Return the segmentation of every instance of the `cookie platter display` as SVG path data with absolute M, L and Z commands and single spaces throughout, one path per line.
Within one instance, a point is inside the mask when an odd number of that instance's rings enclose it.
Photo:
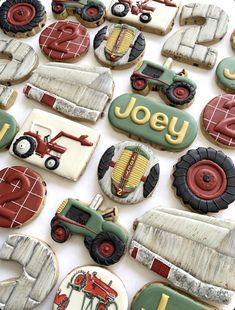
M 235 144 L 235 86 L 234 27 L 229 20 L 230 11 L 227 2 L 223 7 L 213 3 L 182 2 L 178 0 L 111 0 L 62 0 L 3 0 L 0 7 L 0 123 L 0 230 L 2 237 L 0 257 L 5 275 L 5 264 L 16 261 L 22 268 L 16 277 L 0 281 L 0 310 L 28 310 L 36 308 L 62 310 L 232 310 L 234 301 L 235 220 L 232 215 L 235 199 L 235 171 L 233 151 Z M 165 198 L 163 187 L 167 183 L 173 187 Z M 221 53 L 221 39 L 229 52 Z M 112 267 L 117 273 L 120 267 L 121 279 L 111 271 Z M 166 207 L 157 207 L 165 199 Z M 137 288 L 139 276 L 144 282 Z M 203 73 L 205 78 L 200 82 L 198 76 Z M 133 232 L 125 227 L 132 223 Z M 181 25 L 175 31 L 174 23 Z M 213 85 L 218 91 L 211 92 Z

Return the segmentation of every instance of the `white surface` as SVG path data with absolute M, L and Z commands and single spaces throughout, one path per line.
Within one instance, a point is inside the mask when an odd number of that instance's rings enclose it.
M 104 151 L 112 145 L 127 139 L 125 135 L 114 131 L 108 122 L 106 109 L 104 118 L 99 120 L 94 126 L 84 122 L 82 124 L 101 130 L 101 139 L 84 174 L 77 183 L 72 182 L 33 166 L 29 166 L 41 174 L 47 183 L 48 195 L 46 204 L 40 215 L 33 222 L 17 231 L 9 229 L 0 229 L 0 246 L 8 235 L 16 232 L 30 234 L 46 241 L 51 245 L 58 257 L 60 273 L 58 283 L 53 291 L 42 305 L 36 309 L 43 310 L 51 309 L 54 296 L 57 288 L 62 279 L 75 267 L 87 264 L 94 264 L 83 244 L 83 237 L 74 235 L 71 239 L 64 244 L 57 244 L 51 240 L 49 223 L 61 201 L 68 196 L 90 202 L 96 193 L 101 193 L 96 176 L 97 165 Z M 175 196 L 171 186 L 172 167 L 181 155 L 185 154 L 186 150 L 179 153 L 172 153 L 164 151 L 153 150 L 160 162 L 160 179 L 152 197 L 145 201 L 131 206 L 119 206 L 120 222 L 132 233 L 132 224 L 135 219 L 154 206 L 163 205 L 170 207 L 182 209 L 184 208 L 180 202 Z M 215 83 L 215 71 L 216 67 L 212 70 L 206 70 L 197 68 L 174 61 L 172 68 L 179 72 L 183 67 L 189 71 L 189 77 L 196 81 L 198 87 L 194 104 L 185 110 L 194 115 L 198 123 L 201 111 L 207 102 L 223 92 Z M 130 301 L 137 290 L 150 281 L 161 280 L 155 274 L 139 264 L 127 254 L 117 265 L 108 268 L 121 277 L 128 291 Z M 235 4 L 233 0 L 228 0 L 221 2 L 221 0 L 205 0 L 201 3 L 211 3 L 221 5 L 230 16 L 229 30 L 223 40 L 212 46 L 217 48 L 219 53 L 217 63 L 225 57 L 234 56 L 229 40 L 234 26 L 234 15 Z M 19 92 L 16 104 L 8 111 L 14 115 L 20 125 L 33 108 L 40 108 L 55 113 L 40 104 L 26 98 L 22 92 L 24 83 L 13 87 Z M 165 58 L 160 55 L 162 46 L 167 38 L 179 28 L 178 15 L 174 29 L 167 36 L 163 37 L 152 34 L 144 33 L 148 45 L 143 59 L 164 63 Z M 126 92 L 131 92 L 129 80 L 133 68 L 121 71 L 113 71 L 115 84 L 114 98 Z M 12 263 L 7 263 L 0 261 L 0 280 L 20 274 L 20 267 Z M 0 154 L 1 168 L 12 165 L 25 164 L 9 155 L 7 151 Z M 191 147 L 196 148 L 200 146 L 209 146 L 220 149 L 204 137 L 199 129 L 198 135 Z M 40 64 L 48 61 L 41 53 L 38 42 L 39 34 L 34 37 L 22 40 L 33 45 L 40 56 Z M 235 220 L 235 202 L 227 210 L 219 212 L 216 216 Z M 91 64 L 98 65 L 91 46 L 88 54 L 77 64 Z M 42 0 L 48 11 L 47 25 L 55 21 L 51 13 L 49 0 Z M 235 160 L 235 150 L 222 149 L 224 152 Z M 104 204 L 108 207 L 115 206 L 114 202 L 105 197 Z M 233 310 L 235 306 L 235 302 L 226 307 L 217 307 L 220 309 Z M 98 29 L 90 29 L 91 43 Z M 162 101 L 155 91 L 149 95 L 156 100 Z M 0 32 L 1 39 L 7 37 Z M 76 20 L 72 16 L 70 20 Z M 106 0 L 106 5 L 110 1 Z M 192 1 L 183 1 L 187 3 Z

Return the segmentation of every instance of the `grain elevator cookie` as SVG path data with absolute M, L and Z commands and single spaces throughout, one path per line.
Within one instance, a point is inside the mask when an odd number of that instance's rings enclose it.
M 133 226 L 135 231 L 129 247 L 130 255 L 139 262 L 146 267 L 167 280 L 173 284 L 177 289 L 181 289 L 198 298 L 209 302 L 213 302 L 221 304 L 229 304 L 232 300 L 235 289 L 235 275 L 232 271 L 234 270 L 235 264 L 234 258 L 235 254 L 235 249 L 231 244 L 233 241 L 235 230 L 235 225 L 234 221 L 202 215 L 170 208 L 164 208 L 158 207 L 148 211 L 134 222 Z M 174 307 L 174 310 L 183 309 Z
M 59 63 L 47 63 L 47 64 L 39 66 L 34 72 L 31 78 L 27 82 L 24 88 L 24 94 L 28 97 L 37 101 L 69 117 L 77 120 L 82 119 L 95 122 L 101 117 L 108 102 L 113 96 L 114 83 L 111 70 L 107 68 L 86 66 L 79 66 L 71 64 Z M 62 76 L 66 76 L 66 83 L 61 77 Z
M 136 63 L 142 56 L 144 52 L 145 48 L 145 39 L 143 35 L 137 28 L 129 26 L 125 24 L 111 24 L 111 25 L 103 27 L 96 35 L 93 42 L 94 52 L 97 59 L 102 65 L 116 69 L 124 69 L 129 67 Z
M 99 140 L 99 133 L 96 131 L 87 127 L 71 121 L 50 113 L 45 112 L 41 110 L 34 109 L 30 114 L 16 136 L 10 148 L 10 153 L 16 157 L 42 168 L 52 171 L 56 174 L 75 181 L 79 178 L 86 166 Z M 50 101 L 51 99 L 48 95 L 47 100 Z
M 131 76 L 131 85 L 134 91 L 135 92 L 146 96 L 151 90 L 155 90 L 159 91 L 161 98 L 167 103 L 178 108 L 183 108 L 191 104 L 194 98 L 196 91 L 196 84 L 191 80 L 187 77 L 188 75 L 184 69 L 178 73 L 170 69 L 172 65 L 172 59 L 168 58 L 163 65 L 159 65 L 149 61 L 143 61 L 138 64 L 134 70 L 133 74 Z
M 9 147 L 16 134 L 18 130 L 18 125 L 14 117 L 12 116 L 8 113 L 4 111 L 0 110 L 0 151 L 1 151 Z
M 210 140 L 222 146 L 230 148 L 235 148 L 235 95 L 229 94 L 224 94 L 216 97 L 211 100 L 205 107 L 202 113 L 201 118 L 201 123 L 202 129 L 206 136 L 210 138 Z
M 42 27 L 44 27 L 46 20 L 46 11 L 42 3 L 38 0 L 7 0 L 0 6 L 0 27 L 3 31 L 7 35 L 20 38 L 32 36 L 36 34 L 41 31 Z
M 231 35 L 230 39 L 231 45 L 234 51 L 235 51 L 235 29 Z
M 100 208 L 104 198 L 100 195 L 98 193 L 90 204 L 88 204 L 76 199 L 69 198 L 64 200 L 59 207 L 55 215 L 51 221 L 51 236 L 54 241 L 60 243 L 66 242 L 72 234 L 80 234 L 85 236 L 84 243 L 90 255 L 95 262 L 101 265 L 111 265 L 117 263 L 125 253 L 128 238 L 128 234 L 125 229 L 120 226 L 119 224 L 115 223 L 118 217 L 116 208 L 103 209 Z
M 68 0 L 52 0 L 52 11 L 56 19 L 64 19 L 68 17 L 68 15 L 75 15 L 76 17 L 84 26 L 93 28 L 99 26 L 104 22 L 105 18 L 106 10 L 105 6 L 102 1 L 96 0 L 78 0 L 74 1 Z
M 8 40 L 4 39 L 0 39 L 0 55 L 3 58 L 9 59 L 9 62 L 0 62 L 0 84 L 4 84 L 9 85 L 20 83 L 28 78 L 33 70 L 37 67 L 38 63 L 38 56 L 32 47 L 26 43 L 19 41 L 21 40 L 11 39 Z
M 72 62 L 77 61 L 83 56 L 87 53 L 90 45 L 90 37 L 88 32 L 86 28 L 80 24 L 76 22 L 68 21 L 59 21 L 50 25 L 41 32 L 39 40 L 39 44 L 42 51 L 46 57 L 54 61 L 59 61 Z
M 111 104 L 109 111 L 109 120 L 112 126 L 118 130 L 124 132 L 130 136 L 136 137 L 139 139 L 146 141 L 152 145 L 166 150 L 179 151 L 189 146 L 195 138 L 197 134 L 197 126 L 196 122 L 190 114 L 179 109 L 176 109 L 143 96 L 136 94 L 123 94 L 115 99 Z
M 58 277 L 58 266 L 57 259 L 54 252 L 52 250 L 45 242 L 31 236 L 17 234 L 9 236 L 0 249 L 0 259 L 11 262 L 14 261 L 20 264 L 22 268 L 22 273 L 17 278 L 0 281 L 0 308 L 6 310 L 30 310 L 40 305 L 46 298 L 55 285 Z
M 174 177 L 173 185 L 176 191 L 177 196 L 182 200 L 184 204 L 199 213 L 218 212 L 221 210 L 226 209 L 235 199 L 235 167 L 233 161 L 221 151 L 217 151 L 212 148 L 205 148 L 201 147 L 194 150 L 190 150 L 183 156 L 180 159 L 174 168 L 173 178 Z
M 2 85 L 0 85 L 0 109 L 6 110 L 8 109 L 13 105 L 15 101 L 17 96 L 17 92 L 10 87 Z
M 179 8 L 181 0 L 146 0 L 142 1 L 120 0 L 112 0 L 107 12 L 107 19 L 113 22 L 122 23 L 126 23 L 134 26 L 144 31 L 154 33 L 161 35 L 167 34 L 172 28 L 174 24 L 174 20 Z
M 131 204 L 139 202 L 146 198 L 150 197 L 159 179 L 159 163 L 153 152 L 146 146 L 137 142 L 126 141 L 118 144 L 107 149 L 101 158 L 98 167 L 98 176 L 99 184 L 103 192 L 111 199 L 120 203 L 127 204 Z
M 114 309 L 119 310 L 128 310 L 128 298 L 126 290 L 121 280 L 115 274 L 104 268 L 97 266 L 82 266 L 74 269 L 62 281 L 54 299 L 53 310 L 63 309 L 72 310 L 86 310 L 84 309 L 110 310 Z
M 230 57 L 223 59 L 218 65 L 216 69 L 216 74 L 217 82 L 220 88 L 221 88 L 227 92 L 230 93 L 235 93 L 235 57 Z

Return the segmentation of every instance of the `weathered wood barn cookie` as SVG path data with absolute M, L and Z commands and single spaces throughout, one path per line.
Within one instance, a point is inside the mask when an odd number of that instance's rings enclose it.
M 75 181 L 78 179 L 83 172 L 95 149 L 99 139 L 99 133 L 92 129 L 53 114 L 40 110 L 34 109 L 30 114 L 21 128 L 15 137 L 10 149 L 10 153 L 16 157 L 30 163 L 53 172 L 56 174 Z
M 114 83 L 111 71 L 107 68 L 84 66 L 79 66 L 71 64 L 59 63 L 49 63 L 44 65 L 40 65 L 27 82 L 24 89 L 24 94 L 28 97 L 37 101 L 73 119 L 82 119 L 94 122 L 96 122 L 103 112 L 108 102 L 112 98 L 114 86 Z M 66 75 L 66 81 L 64 78 Z
M 18 263 L 22 266 L 22 274 L 17 278 L 0 281 L 0 308 L 6 310 L 28 310 L 33 309 L 42 303 L 56 284 L 58 273 L 58 265 L 56 257 L 54 253 L 46 243 L 36 238 L 30 236 L 18 234 L 14 234 L 9 236 L 0 250 L 0 260 L 8 261 L 10 262 L 14 261 Z
M 166 208 L 155 208 L 148 211 L 142 216 L 135 221 L 134 226 L 135 232 L 129 248 L 131 256 L 154 272 L 171 282 L 177 288 L 182 289 L 199 298 L 210 302 L 214 302 L 222 304 L 230 304 L 235 288 L 235 248 L 234 244 L 235 222 L 233 221 L 201 215 L 190 212 Z
M 127 204 L 131 204 L 139 202 L 146 198 L 150 197 L 159 179 L 159 164 L 157 159 L 153 152 L 149 148 L 142 144 L 137 142 L 125 141 L 108 148 L 102 156 L 98 166 L 98 176 L 99 184 L 103 192 L 111 199 L 120 203 Z
M 0 110 L 0 151 L 4 150 L 9 147 L 16 134 L 18 130 L 18 125 L 14 117 L 8 113 L 4 111 Z
M 8 109 L 13 105 L 15 101 L 17 96 L 17 92 L 10 87 L 2 85 L 0 85 L 0 109 L 6 110 Z
M 99 30 L 94 39 L 93 43 L 94 51 L 96 58 L 102 65 L 115 69 L 124 69 L 129 67 L 136 63 L 142 56 L 144 52 L 145 48 L 145 39 L 143 35 L 137 28 L 129 26 L 125 24 L 111 24 L 113 25 L 106 26 Z

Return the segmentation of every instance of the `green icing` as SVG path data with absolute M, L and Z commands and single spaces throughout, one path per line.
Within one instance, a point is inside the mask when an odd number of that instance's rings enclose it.
M 186 112 L 166 105 L 162 103 L 158 103 L 141 95 L 133 94 L 125 94 L 116 98 L 112 103 L 109 110 L 109 120 L 112 125 L 118 129 L 139 137 L 147 141 L 152 144 L 155 144 L 164 149 L 180 150 L 189 146 L 195 138 L 197 134 L 197 126 L 196 122 L 192 116 Z M 135 117 L 140 120 L 141 124 L 136 124 Z M 128 112 L 127 106 L 132 107 Z M 129 103 L 132 99 L 132 105 Z M 144 110 L 140 106 L 145 107 Z
M 218 65 L 216 71 L 216 75 L 219 83 L 221 84 L 222 88 L 224 88 L 228 91 L 233 92 L 235 92 L 235 61 L 235 57 L 230 57 L 222 60 Z M 229 74 L 233 76 L 234 76 L 234 79 L 226 77 L 224 70 L 226 69 L 229 70 Z
M 131 307 L 131 310 L 157 310 L 163 293 L 170 297 L 169 298 L 167 303 L 166 310 L 208 310 L 207 307 L 191 299 L 164 285 L 155 283 L 153 283 L 143 289 L 138 296 L 134 300 Z
M 17 125 L 16 121 L 13 116 L 12 116 L 8 113 L 4 111 L 0 110 L 0 149 L 3 149 L 9 146 L 15 136 L 17 132 Z M 4 133 L 5 131 L 5 135 Z

